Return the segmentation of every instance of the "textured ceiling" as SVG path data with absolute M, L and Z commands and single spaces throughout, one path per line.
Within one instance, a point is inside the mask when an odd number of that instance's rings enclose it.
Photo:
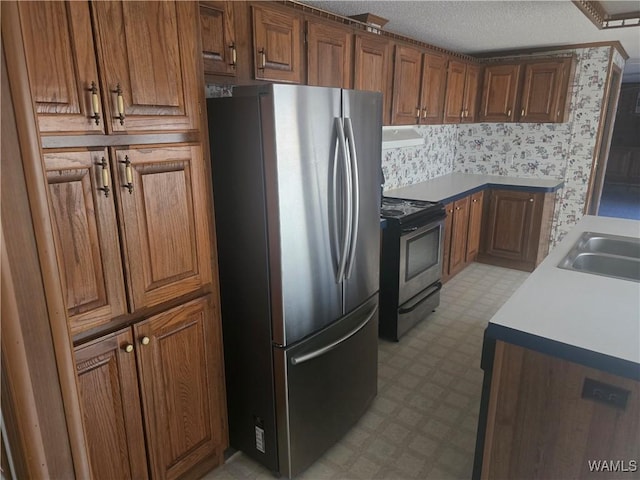
M 411 1 L 397 1 L 382 0 L 378 1 L 342 0 L 326 1 L 302 0 L 302 3 L 345 16 L 366 13 L 376 14 L 389 20 L 383 29 L 452 50 L 469 54 L 533 47 L 542 47 L 619 40 L 630 57 L 626 64 L 623 77 L 625 82 L 640 82 L 640 26 L 615 29 L 600 30 L 569 0 L 543 1 L 437 1 L 433 0 Z M 630 0 L 628 4 L 637 8 L 640 2 L 636 0 Z

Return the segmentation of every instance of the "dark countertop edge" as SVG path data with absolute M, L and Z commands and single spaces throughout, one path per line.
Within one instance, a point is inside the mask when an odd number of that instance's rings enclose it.
M 609 373 L 640 382 L 640 364 L 608 355 L 588 350 L 500 325 L 489 323 L 485 333 L 486 337 L 503 341 L 545 354 Z
M 545 193 L 550 193 L 555 192 L 564 186 L 564 182 L 560 182 L 557 186 L 553 187 L 531 186 L 494 183 L 487 183 L 464 191 L 452 196 L 439 200 L 429 200 L 432 201 L 438 201 L 445 204 L 455 201 L 483 190 L 491 188 L 504 190 L 525 191 L 536 193 L 540 192 Z

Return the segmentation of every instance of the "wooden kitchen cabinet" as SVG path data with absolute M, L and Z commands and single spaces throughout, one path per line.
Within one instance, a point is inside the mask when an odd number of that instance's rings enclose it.
M 445 211 L 447 216 L 445 220 L 445 229 L 443 255 L 443 272 L 442 277 L 444 282 L 458 273 L 466 266 L 466 256 L 470 209 L 471 199 L 469 195 L 460 199 L 445 205 Z
M 108 151 L 104 148 L 96 150 L 77 149 L 64 151 L 46 152 L 43 156 L 49 191 L 50 208 L 58 262 L 66 295 L 66 312 L 72 334 L 107 324 L 114 318 L 127 312 L 124 277 L 122 266 L 113 188 L 110 173 Z
M 57 254 L 65 288 L 68 319 L 74 335 L 89 329 L 106 325 L 120 315 L 127 313 L 125 290 L 129 295 L 129 312 L 134 312 L 195 291 L 211 283 L 210 252 L 206 204 L 207 194 L 202 153 L 200 146 L 147 146 L 141 147 L 105 149 L 91 151 L 76 149 L 44 153 Z M 121 258 L 125 259 L 123 273 Z M 120 229 L 122 242 L 117 238 Z M 115 198 L 118 205 L 118 223 Z
M 383 93 L 383 124 L 390 124 L 390 94 L 391 86 L 389 75 L 391 72 L 390 67 L 391 45 L 387 39 L 371 35 L 360 34 L 355 36 L 354 57 L 354 81 L 353 88 L 357 90 L 374 91 Z
M 465 258 L 465 263 L 469 263 L 476 260 L 479 251 L 482 225 L 484 196 L 484 191 L 480 191 L 470 195 L 469 215 L 467 239 Z
M 570 80 L 574 73 L 575 61 L 574 57 L 563 57 L 561 58 L 545 58 L 516 63 L 489 65 L 485 67 L 484 82 L 479 121 L 492 122 L 562 122 L 566 120 L 569 104 Z
M 196 145 L 182 146 L 133 146 L 127 149 L 117 148 L 113 150 L 111 167 L 119 205 L 125 263 L 132 311 L 164 302 L 195 291 L 211 282 L 210 248 L 207 215 L 207 191 L 202 148 Z
M 19 2 L 19 6 L 30 81 L 42 134 L 77 133 L 105 133 L 121 133 L 198 129 L 197 95 L 197 60 L 193 54 L 197 42 L 192 34 L 197 25 L 197 13 L 194 4 L 187 2 Z
M 407 46 L 397 45 L 395 49 L 392 112 L 392 124 L 416 124 L 439 123 L 442 119 L 444 100 L 446 76 L 446 57 L 436 54 L 424 53 L 420 50 Z
M 303 83 L 302 39 L 302 18 L 296 12 L 260 5 L 251 5 L 253 34 L 253 54 L 255 67 L 254 71 L 256 79 L 292 83 L 298 84 Z
M 491 189 L 483 217 L 483 233 L 481 241 L 481 248 L 477 257 L 478 261 L 505 267 L 528 271 L 532 271 L 546 256 L 548 252 L 555 197 L 555 193 L 535 193 L 523 191 Z
M 449 60 L 446 88 L 445 104 L 443 118 L 443 123 L 471 123 L 475 121 L 477 110 L 478 91 L 480 79 L 480 67 L 465 62 L 454 60 Z
M 353 47 L 353 34 L 351 29 L 315 20 L 308 20 L 306 24 L 307 28 L 307 85 L 343 88 L 351 88 L 352 55 Z
M 536 62 L 526 64 L 524 70 L 524 81 L 520 104 L 520 113 L 517 121 L 524 122 L 534 122 L 538 123 L 549 122 L 562 122 L 566 117 L 568 106 L 567 98 L 569 87 L 568 82 L 571 72 L 572 58 L 562 58 Z
M 392 106 L 392 115 L 391 120 L 394 125 L 409 124 L 419 124 L 421 116 L 421 100 L 420 96 L 422 65 L 422 52 L 414 48 L 400 45 L 396 45 L 394 59 L 393 93 Z
M 213 321 L 214 314 L 211 299 L 204 297 L 176 307 L 92 343 L 76 348 L 76 358 L 86 436 L 88 440 L 91 469 L 95 478 L 145 478 L 148 454 L 151 478 L 158 479 L 177 478 L 207 458 L 221 462 L 225 443 L 224 392 L 217 386 L 222 385 L 222 354 L 216 347 L 221 341 L 218 323 Z
M 92 479 L 135 479 L 148 477 L 145 444 L 136 368 L 133 337 L 130 329 L 125 329 L 75 349 L 75 354 L 79 392 Z
M 91 24 L 91 16 L 88 2 L 18 2 L 18 6 L 30 83 L 40 134 L 65 133 L 105 133 L 102 103 L 100 97 L 101 87 L 95 55 L 95 50 Z M 94 120 L 91 88 L 92 84 L 96 86 L 99 114 Z
M 499 64 L 485 66 L 484 70 L 483 91 L 478 121 L 482 122 L 509 122 L 514 121 L 517 107 L 516 103 L 522 66 L 519 64 Z
M 473 478 L 532 478 L 532 471 L 535 478 L 620 478 L 637 476 L 637 466 L 630 463 L 637 460 L 639 451 L 638 436 L 640 429 L 640 382 L 555 356 L 499 340 L 494 342 L 494 352 L 484 364 L 486 391 L 484 387 L 476 456 Z M 589 380 L 598 382 L 605 388 L 616 388 L 628 394 L 625 408 L 613 406 L 605 401 L 587 398 Z M 617 463 L 619 470 L 604 470 L 597 474 L 589 471 L 589 462 Z
M 234 5 L 233 1 L 201 1 L 199 5 L 200 19 L 200 32 L 202 43 L 202 54 L 204 71 L 205 75 L 222 75 L 232 77 L 236 77 L 238 56 L 237 52 Z

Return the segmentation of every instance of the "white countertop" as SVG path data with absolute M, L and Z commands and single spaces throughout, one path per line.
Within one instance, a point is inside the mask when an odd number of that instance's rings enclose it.
M 549 255 L 493 317 L 489 323 L 499 325 L 593 352 L 640 364 L 640 283 L 631 281 L 557 268 L 558 264 L 568 252 L 583 232 L 588 231 L 640 238 L 640 221 L 603 217 L 585 216 L 577 225 Z
M 549 178 L 529 178 L 491 175 L 469 174 L 455 172 L 426 181 L 396 189 L 385 191 L 384 195 L 390 197 L 437 202 L 446 201 L 469 191 L 480 189 L 488 185 L 497 186 L 505 186 L 528 188 L 538 188 L 555 190 L 564 182 L 560 180 Z

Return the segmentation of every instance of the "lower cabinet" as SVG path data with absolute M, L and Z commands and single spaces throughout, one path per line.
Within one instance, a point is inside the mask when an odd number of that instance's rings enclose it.
M 549 243 L 555 198 L 555 193 L 536 193 L 521 191 L 492 189 L 489 194 L 487 205 L 484 212 L 483 231 L 480 248 L 477 258 L 480 262 L 527 271 L 533 271 L 538 264 L 546 257 L 549 249 Z
M 129 327 L 76 348 L 75 355 L 85 432 L 93 479 L 120 479 L 138 478 L 169 479 L 177 478 L 195 468 L 202 467 L 202 473 L 208 469 L 204 464 L 213 466 L 222 462 L 227 430 L 225 417 L 222 361 L 222 352 L 214 348 L 221 343 L 219 327 L 214 314 L 211 297 L 207 296 L 186 303 L 149 318 Z
M 461 271 L 469 263 L 475 260 L 478 250 L 482 220 L 484 191 L 481 191 L 445 205 L 445 209 L 447 216 L 445 222 L 445 231 L 443 253 L 443 267 L 442 278 L 444 282 Z

